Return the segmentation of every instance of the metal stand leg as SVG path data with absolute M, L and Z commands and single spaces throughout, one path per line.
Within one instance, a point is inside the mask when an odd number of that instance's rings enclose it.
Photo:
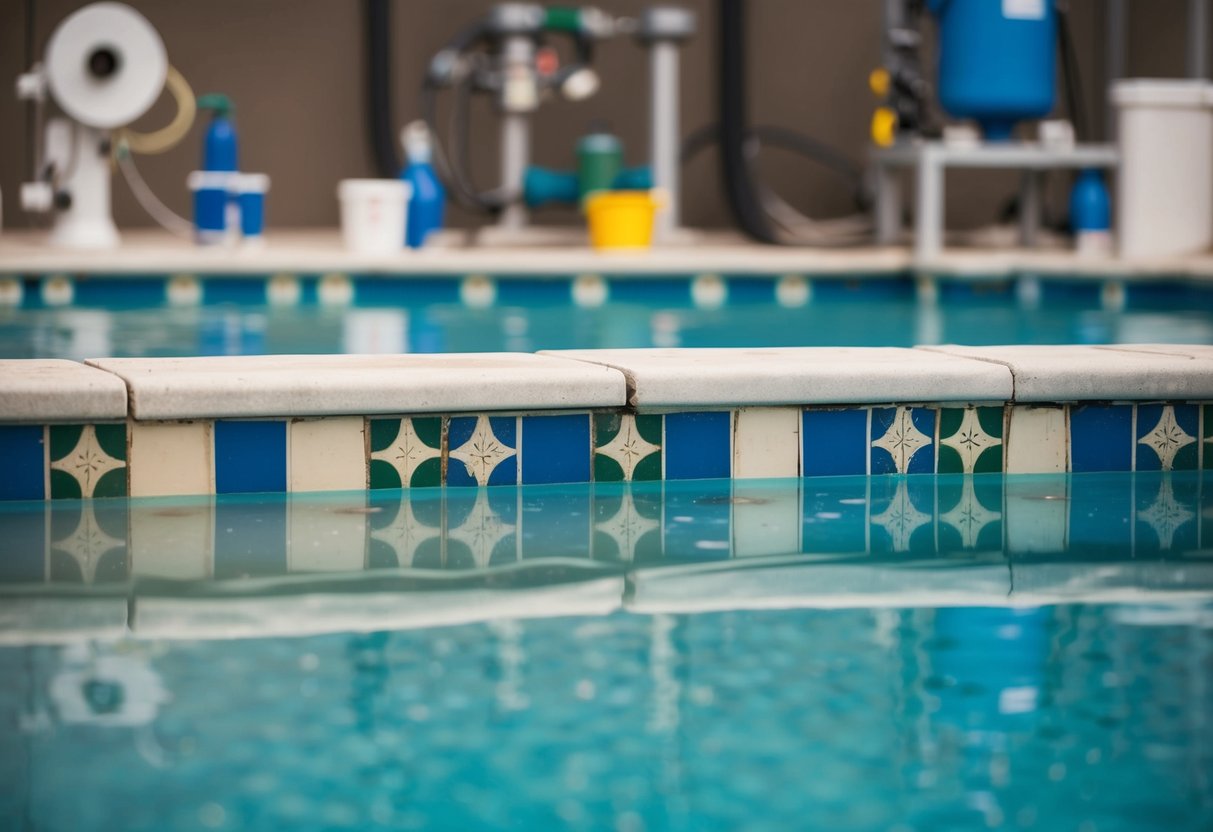
M 1020 244 L 1025 247 L 1030 248 L 1037 244 L 1043 206 L 1043 173 L 1035 170 L 1026 170 L 1022 173 L 1019 210 Z
M 896 242 L 901 233 L 901 195 L 900 180 L 896 171 L 888 165 L 876 164 L 875 222 L 876 240 L 877 245 L 890 245 Z
M 917 169 L 915 227 L 915 258 L 920 261 L 938 256 L 942 248 L 944 216 L 944 174 L 943 167 L 932 148 L 928 147 L 923 150 Z

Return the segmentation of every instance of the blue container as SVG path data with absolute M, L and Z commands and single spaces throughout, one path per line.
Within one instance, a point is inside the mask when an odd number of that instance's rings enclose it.
M 1053 109 L 1056 83 L 1056 0 L 928 0 L 928 7 L 938 19 L 938 88 L 941 105 L 952 117 L 976 119 L 988 141 L 1008 140 L 1018 120 L 1045 118 Z
M 1111 211 L 1109 195 L 1100 170 L 1087 169 L 1080 172 L 1071 192 L 1070 201 L 1070 217 L 1072 229 L 1075 233 L 1089 231 L 1108 231 L 1111 226 Z
M 400 177 L 411 186 L 407 215 L 405 241 L 409 248 L 421 248 L 431 233 L 442 228 L 444 224 L 445 202 L 445 190 L 432 164 L 432 149 L 429 131 L 424 122 L 412 122 L 403 129 L 402 137 L 407 163 Z
M 232 174 L 209 171 L 194 171 L 188 176 L 187 183 L 193 197 L 193 209 L 196 240 L 201 243 L 221 243 L 227 236 L 227 222 L 229 195 Z
M 264 217 L 265 199 L 269 186 L 269 176 L 259 173 L 247 173 L 234 176 L 231 188 L 239 209 L 240 219 L 240 232 L 246 241 L 260 238 L 264 229 Z
M 203 95 L 198 100 L 198 109 L 212 111 L 212 117 L 205 133 L 203 147 L 203 171 L 226 171 L 233 172 L 238 170 L 238 137 L 231 117 L 232 107 L 230 100 L 222 94 Z

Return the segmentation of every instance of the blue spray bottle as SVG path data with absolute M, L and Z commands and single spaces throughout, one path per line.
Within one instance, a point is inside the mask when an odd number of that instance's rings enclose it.
M 233 107 L 230 100 L 225 94 L 206 94 L 197 99 L 198 110 L 208 110 L 212 112 L 212 117 L 205 134 L 203 152 L 203 171 L 239 171 L 238 158 L 238 139 L 231 115 Z
M 415 121 L 405 126 L 401 134 L 407 164 L 401 175 L 401 179 L 411 184 L 411 196 L 409 204 L 406 227 L 406 244 L 411 248 L 418 248 L 424 245 L 430 233 L 444 226 L 445 191 L 432 164 L 432 143 L 428 126 L 422 121 Z
M 1084 255 L 1107 255 L 1112 249 L 1111 229 L 1111 209 L 1109 195 L 1101 172 L 1093 169 L 1084 169 L 1079 172 L 1070 195 L 1070 220 L 1078 253 Z

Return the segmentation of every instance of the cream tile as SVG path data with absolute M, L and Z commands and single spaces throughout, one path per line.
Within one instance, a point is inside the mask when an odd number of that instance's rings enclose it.
M 1064 473 L 1067 469 L 1067 416 L 1064 407 L 1046 407 L 1016 406 L 1011 408 L 1006 441 L 1006 473 Z
M 733 529 L 735 557 L 753 557 L 791 555 L 800 552 L 801 511 L 799 482 L 776 486 L 738 482 L 733 487 Z
M 131 561 L 131 575 L 138 577 L 151 577 L 182 580 L 206 579 L 213 575 L 214 548 L 214 502 L 210 498 L 198 501 L 166 503 L 136 503 L 131 505 L 129 526 Z
M 288 442 L 288 490 L 292 492 L 365 490 L 367 486 L 367 469 L 364 419 L 360 417 L 341 417 L 324 419 L 292 421 L 289 425 Z
M 1011 479 L 1005 480 L 1006 540 L 1007 551 L 1013 554 L 1060 553 L 1066 550 L 1069 504 L 1066 477 L 1045 480 L 1033 479 L 1023 480 Z
M 136 497 L 210 494 L 214 492 L 212 422 L 130 422 L 130 459 L 130 497 Z
M 734 478 L 799 477 L 799 441 L 800 410 L 796 408 L 745 408 L 737 411 L 734 422 L 733 468 Z
M 366 560 L 367 518 L 364 495 L 360 494 L 336 502 L 326 497 L 323 502 L 313 502 L 305 497 L 291 499 L 289 513 L 288 562 L 290 572 L 358 572 L 364 569 Z

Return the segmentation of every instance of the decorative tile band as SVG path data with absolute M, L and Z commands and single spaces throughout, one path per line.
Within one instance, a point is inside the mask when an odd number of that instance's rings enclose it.
M 1179 473 L 1104 479 L 966 477 L 845 479 L 819 490 L 808 479 L 750 484 L 735 480 L 703 483 L 693 487 L 674 483 L 608 484 L 563 490 L 473 489 L 362 492 L 322 499 L 259 500 L 223 498 L 169 501 L 49 501 L 36 511 L 15 511 L 0 517 L 6 538 L 24 542 L 0 561 L 0 584 L 121 583 L 133 578 L 193 580 L 387 568 L 464 569 L 499 566 L 546 557 L 592 560 L 606 564 L 652 565 L 802 554 L 912 558 L 1001 552 L 1019 564 L 1104 555 L 1110 546 L 1140 555 L 1173 557 L 1192 566 L 1192 553 L 1207 551 L 1213 536 L 1213 497 L 1207 478 Z
M 1179 471 L 1213 468 L 1213 404 L 1167 403 L 1001 405 L 969 404 L 830 407 L 771 407 L 653 412 L 614 410 L 504 414 L 472 414 L 107 423 L 62 425 L 0 425 L 0 455 L 6 474 L 0 482 L 0 500 L 362 490 L 661 480 L 938 474 Z
M 728 305 L 771 304 L 794 309 L 818 300 L 883 297 L 933 298 L 944 304 L 1014 303 L 1030 308 L 1056 298 L 1117 311 L 1143 309 L 1213 308 L 1213 282 L 1206 277 L 1183 275 L 1074 276 L 1029 272 L 971 278 L 960 275 L 926 277 L 897 268 L 860 273 L 672 273 L 659 275 L 571 273 L 505 273 L 491 274 L 451 272 L 386 274 L 343 273 L 165 274 L 0 274 L 0 306 L 35 308 L 60 307 L 178 307 L 227 303 L 281 306 L 410 306 L 443 303 L 479 308 L 518 303 L 594 308 L 611 301 L 715 309 Z

